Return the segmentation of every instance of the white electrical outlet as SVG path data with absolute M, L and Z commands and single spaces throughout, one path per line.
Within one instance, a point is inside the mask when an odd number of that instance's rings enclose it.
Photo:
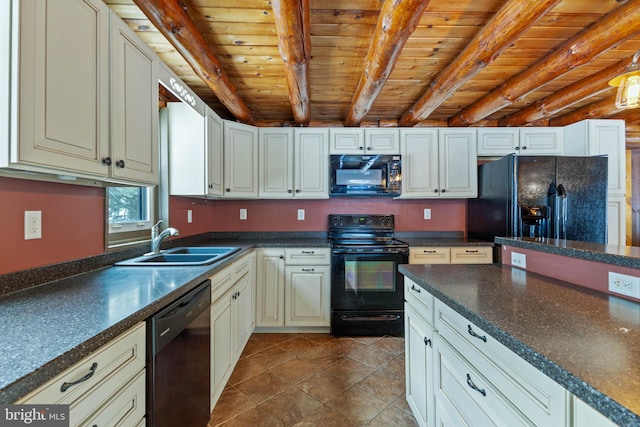
M 426 220 L 430 220 L 431 218 L 431 209 L 424 209 L 424 219 Z
M 192 223 L 193 221 L 192 210 L 187 210 L 187 221 L 188 223 Z
M 240 208 L 240 220 L 247 220 L 247 209 L 242 208 L 241 210 Z
M 298 209 L 297 212 L 297 219 L 300 220 L 304 220 L 305 218 L 305 210 L 303 209 Z
M 41 211 L 25 211 L 24 220 L 24 236 L 25 240 L 36 239 L 42 238 L 41 219 Z
M 608 290 L 612 292 L 636 298 L 640 298 L 640 277 L 631 276 L 613 272 L 608 272 Z
M 524 254 L 519 253 L 515 252 L 511 252 L 511 262 L 512 266 L 518 267 L 524 269 L 526 269 L 526 255 Z

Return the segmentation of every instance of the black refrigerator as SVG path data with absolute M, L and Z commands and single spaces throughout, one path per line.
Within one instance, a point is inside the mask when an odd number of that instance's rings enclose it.
M 496 236 L 519 237 L 540 237 L 606 243 L 607 233 L 607 180 L 608 160 L 607 156 L 583 157 L 557 156 L 522 156 L 510 155 L 478 166 L 478 198 L 468 200 L 467 223 L 469 239 L 493 241 Z

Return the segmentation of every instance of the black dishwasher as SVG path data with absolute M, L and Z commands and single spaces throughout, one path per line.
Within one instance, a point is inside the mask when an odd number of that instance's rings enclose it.
M 209 394 L 210 380 L 210 304 L 211 300 L 210 281 L 207 280 L 185 295 L 157 313 L 147 321 L 148 340 L 147 373 L 147 425 L 155 427 L 206 427 L 210 417 L 210 398 Z

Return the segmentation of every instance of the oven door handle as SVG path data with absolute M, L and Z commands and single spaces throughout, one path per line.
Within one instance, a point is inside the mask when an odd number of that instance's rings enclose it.
M 398 314 L 385 314 L 383 315 L 364 316 L 360 315 L 342 315 L 341 318 L 344 321 L 378 321 L 401 320 L 402 316 Z
M 368 251 L 356 251 L 346 248 L 333 248 L 331 252 L 334 254 L 349 254 L 366 255 L 370 255 L 393 254 L 391 255 L 400 254 L 409 254 L 409 249 L 388 249 L 381 251 L 374 250 Z

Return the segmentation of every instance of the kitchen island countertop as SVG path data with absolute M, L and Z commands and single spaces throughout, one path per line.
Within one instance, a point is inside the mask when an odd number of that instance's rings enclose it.
M 640 317 L 640 304 L 515 268 L 495 264 L 491 265 L 401 265 L 400 271 L 456 311 L 474 323 L 539 370 L 620 425 L 640 425 Z

